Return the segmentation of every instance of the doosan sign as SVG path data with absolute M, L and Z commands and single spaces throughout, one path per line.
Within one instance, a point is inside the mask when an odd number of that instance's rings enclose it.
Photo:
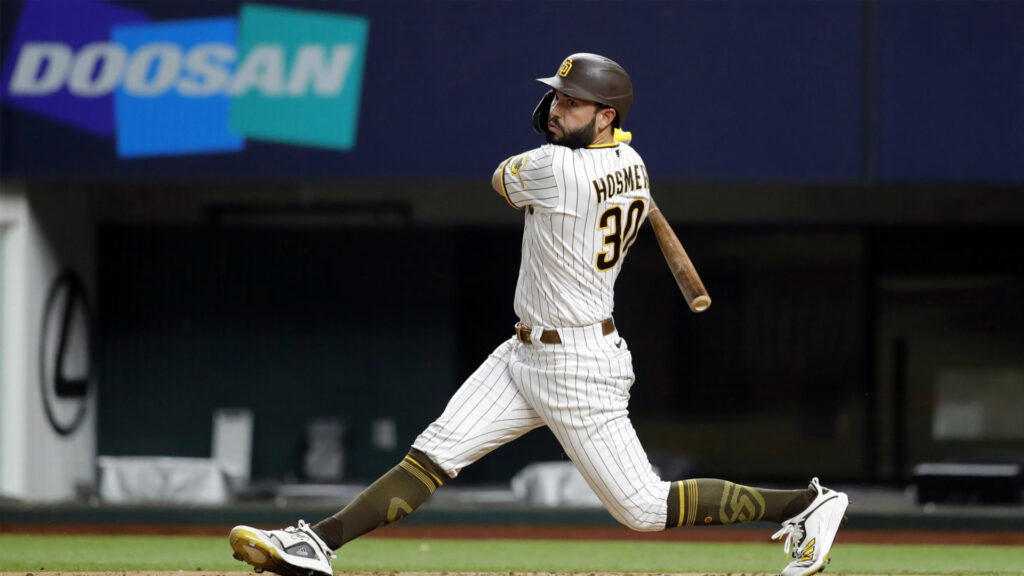
M 119 157 L 137 157 L 237 151 L 243 149 L 247 138 L 349 151 L 355 143 L 368 25 L 363 17 L 243 4 L 236 18 L 211 18 L 150 23 L 144 15 L 124 7 L 94 0 L 69 2 L 25 2 L 10 54 L 3 71 L 3 97 L 7 104 L 38 113 L 99 135 L 116 137 Z
M 139 97 L 159 96 L 174 88 L 181 96 L 202 98 L 217 94 L 237 96 L 256 90 L 267 96 L 306 96 L 310 89 L 317 97 L 330 97 L 340 93 L 346 75 L 350 68 L 354 51 L 351 45 L 335 45 L 329 58 L 323 45 L 301 45 L 290 67 L 290 75 L 285 82 L 285 56 L 283 47 L 275 45 L 259 45 L 253 48 L 232 79 L 230 68 L 236 57 L 234 46 L 218 43 L 207 43 L 196 46 L 184 54 L 180 46 L 165 42 L 146 44 L 130 55 L 120 44 L 101 42 L 86 45 L 76 53 L 64 43 L 27 43 L 22 47 L 9 84 L 9 92 L 13 97 L 40 96 L 51 94 L 66 86 L 71 94 L 82 98 L 109 95 L 121 82 L 126 94 Z

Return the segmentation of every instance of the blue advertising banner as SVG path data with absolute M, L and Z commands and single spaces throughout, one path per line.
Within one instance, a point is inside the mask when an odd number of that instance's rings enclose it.
M 242 5 L 238 17 L 179 19 L 153 23 L 144 13 L 98 0 L 77 0 L 73 2 L 26 2 L 4 68 L 2 93 L 13 108 L 29 111 L 100 136 L 114 136 L 118 158 L 243 151 L 247 138 L 345 150 L 354 146 L 368 26 L 366 17 L 256 5 Z
M 655 180 L 854 182 L 892 179 L 1024 180 L 1021 95 L 1024 52 L 1013 31 L 1024 28 L 1024 3 L 972 2 L 951 9 L 943 3 L 918 3 L 870 11 L 863 2 L 476 2 L 200 1 L 30 0 L 1 3 L 0 174 L 17 177 L 318 179 L 323 178 L 485 178 L 503 158 L 541 143 L 528 125 L 531 111 L 546 89 L 533 79 L 553 74 L 567 54 L 583 51 L 600 53 L 621 63 L 632 76 L 636 99 L 627 125 Z M 941 162 L 917 149 L 915 135 L 944 144 Z M 943 93 L 916 107 L 914 78 Z M 950 113 L 948 104 L 962 103 L 954 123 L 936 123 L 936 116 Z M 972 97 L 976 87 L 1004 87 L 981 99 Z M 970 30 L 943 33 L 952 23 Z M 946 75 L 922 75 L 925 70 L 946 70 Z

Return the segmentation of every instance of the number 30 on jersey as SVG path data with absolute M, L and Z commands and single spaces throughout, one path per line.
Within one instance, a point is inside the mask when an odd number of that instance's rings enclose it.
M 605 210 L 599 218 L 599 230 L 606 230 L 603 242 L 607 249 L 597 254 L 596 263 L 597 270 L 606 271 L 614 267 L 636 239 L 646 208 L 646 203 L 641 199 L 635 199 L 625 209 L 625 216 L 622 206 L 614 205 Z

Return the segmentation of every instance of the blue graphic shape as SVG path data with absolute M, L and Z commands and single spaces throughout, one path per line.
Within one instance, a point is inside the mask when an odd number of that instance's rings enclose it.
M 231 101 L 228 93 L 235 66 L 234 50 L 237 34 L 235 18 L 213 18 L 146 25 L 117 26 L 112 31 L 112 40 L 123 45 L 130 56 L 123 81 L 115 93 L 115 116 L 117 124 L 117 149 L 119 157 L 127 158 L 165 155 L 234 152 L 244 149 L 245 138 L 229 130 Z
M 65 69 L 57 90 L 48 93 L 22 95 L 10 93 L 11 77 L 24 47 L 32 43 L 60 44 L 76 56 L 87 45 L 108 41 L 110 28 L 115 25 L 146 22 L 149 18 L 143 13 L 114 4 L 96 0 L 33 0 L 24 3 L 18 25 L 13 37 L 2 75 L 0 99 L 18 108 L 39 114 L 103 137 L 112 136 L 115 126 L 111 93 L 93 97 L 83 97 L 70 93 L 68 86 L 69 69 Z M 40 67 L 33 75 L 34 80 L 53 72 L 53 61 Z

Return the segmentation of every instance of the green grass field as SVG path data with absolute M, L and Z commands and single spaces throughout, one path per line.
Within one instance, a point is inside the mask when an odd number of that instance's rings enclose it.
M 619 572 L 673 573 L 690 572 L 737 573 L 776 573 L 786 563 L 781 546 L 768 544 L 565 541 L 469 540 L 434 540 L 365 538 L 347 545 L 334 562 L 335 572 Z M 31 536 L 0 534 L 0 572 L 78 571 L 95 572 L 166 571 L 245 571 L 247 566 L 234 560 L 225 537 L 149 536 Z M 1008 546 L 873 545 L 840 543 L 832 554 L 833 561 L 826 574 L 895 574 L 1024 575 L 1024 548 Z

